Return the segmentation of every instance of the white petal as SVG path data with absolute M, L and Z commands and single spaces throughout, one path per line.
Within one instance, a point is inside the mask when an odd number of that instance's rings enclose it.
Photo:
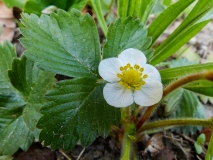
M 146 83 L 148 81 L 157 81 L 161 82 L 161 77 L 159 71 L 154 67 L 151 65 L 147 64 L 144 66 L 144 70 L 143 74 L 147 74 L 149 76 L 145 79 Z
M 116 58 L 107 58 L 109 59 L 105 59 L 100 62 L 99 67 L 99 73 L 101 77 L 105 80 L 109 82 L 115 82 L 119 81 L 120 78 L 117 77 L 117 73 L 121 73 L 120 68 L 121 65 L 122 67 L 122 61 L 120 59 Z
M 126 89 L 123 87 L 118 83 L 107 83 L 104 88 L 103 90 L 103 94 L 106 101 L 109 105 L 116 107 L 126 107 L 132 104 L 133 102 L 133 94 L 132 90 L 128 89 Z
M 129 62 L 131 66 L 135 66 L 133 65 L 137 64 L 141 66 L 145 65 L 146 63 L 146 58 L 144 54 L 139 50 L 131 48 L 127 49 L 123 51 L 119 54 L 118 58 L 122 60 L 124 66 L 128 64 Z
M 145 82 L 147 83 L 141 87 L 141 90 L 135 90 L 134 94 L 133 97 L 134 95 L 134 100 L 136 104 L 143 106 L 150 106 L 154 104 L 155 104 L 161 100 L 163 93 L 163 86 L 160 82 L 156 81 L 147 81 L 149 82 Z

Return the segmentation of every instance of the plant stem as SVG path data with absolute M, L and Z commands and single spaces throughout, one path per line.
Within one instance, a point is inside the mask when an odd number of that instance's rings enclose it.
M 146 121 L 150 116 L 156 108 L 158 106 L 158 102 L 157 104 L 151 106 L 147 108 L 147 109 L 142 117 L 137 124 L 136 128 L 137 132 Z
M 190 82 L 195 81 L 201 79 L 207 79 L 211 81 L 213 81 L 213 72 L 211 71 L 207 71 L 209 72 L 203 72 L 190 75 L 182 78 L 172 83 L 165 88 L 163 92 L 163 96 L 162 99 L 167 95 L 170 93 L 174 90 L 181 86 Z M 140 130 L 140 129 L 142 126 L 154 111 L 157 108 L 158 104 L 158 103 L 148 108 L 147 109 L 145 113 L 139 121 L 137 125 L 137 131 Z
M 129 160 L 130 159 L 131 151 L 131 142 L 129 138 L 125 133 L 123 137 L 122 148 L 122 155 L 121 160 Z
M 191 118 L 180 118 L 176 119 L 172 119 L 162 120 L 154 122 L 149 123 L 142 126 L 138 131 L 138 132 L 142 132 L 146 130 L 155 129 L 159 127 L 175 126 L 190 125 L 199 125 L 208 127 L 213 129 L 213 119 L 201 119 L 195 118 L 197 119 Z
M 163 98 L 174 90 L 181 86 L 190 82 L 202 79 L 205 79 L 212 80 L 212 71 L 208 72 L 203 72 L 190 75 L 182 78 L 170 84 L 164 89 L 163 94 Z

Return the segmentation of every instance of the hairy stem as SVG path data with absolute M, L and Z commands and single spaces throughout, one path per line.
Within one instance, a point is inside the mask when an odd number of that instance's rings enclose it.
M 164 89 L 163 94 L 163 98 L 174 90 L 181 86 L 182 86 L 190 82 L 198 80 L 203 79 L 213 80 L 213 72 L 211 71 L 209 72 L 203 72 L 190 75 L 182 78 L 170 84 Z
M 183 86 L 183 85 L 188 83 L 194 81 L 201 79 L 207 79 L 211 81 L 213 81 L 213 71 L 209 71 L 207 72 L 203 72 L 190 75 L 182 78 L 172 83 L 165 88 L 163 92 L 163 95 L 162 99 L 167 95 L 173 91 L 174 90 L 181 86 Z M 139 131 L 140 130 L 142 126 L 154 111 L 157 108 L 158 104 L 158 103 L 148 108 L 147 109 L 145 113 L 139 121 L 137 125 L 137 131 Z
M 142 126 L 138 131 L 138 132 L 142 132 L 146 130 L 155 129 L 161 127 L 175 126 L 192 125 L 196 125 L 205 126 L 213 129 L 213 119 L 201 119 L 195 118 L 197 119 L 191 118 L 180 118 L 176 119 L 172 119 L 162 120 L 154 122 L 149 123 Z
M 158 106 L 158 102 L 157 104 L 151 106 L 147 108 L 147 109 L 144 114 L 141 118 L 137 124 L 136 128 L 137 132 L 146 121 L 157 107 Z

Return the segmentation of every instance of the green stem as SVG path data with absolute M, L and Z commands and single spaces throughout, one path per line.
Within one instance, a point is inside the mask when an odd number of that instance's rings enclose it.
M 144 114 L 141 118 L 137 124 L 136 128 L 137 132 L 146 121 L 157 107 L 158 105 L 158 103 L 152 106 L 148 107 Z
M 154 122 L 149 123 L 142 126 L 138 131 L 138 132 L 142 132 L 146 130 L 155 129 L 161 127 L 174 126 L 191 125 L 196 125 L 205 126 L 211 128 L 213 128 L 213 119 L 198 119 L 190 118 L 192 119 L 188 118 L 179 118 L 177 119 L 172 119 L 162 120 Z
M 170 84 L 165 88 L 163 92 L 163 96 L 162 99 L 167 95 L 179 87 L 183 86 L 183 85 L 188 83 L 194 81 L 201 79 L 207 79 L 211 81 L 213 81 L 213 72 L 211 71 L 207 72 L 203 72 L 190 75 L 182 78 Z M 157 108 L 158 104 L 154 104 L 156 105 L 151 106 L 148 108 L 147 109 L 145 113 L 139 121 L 137 125 L 137 131 L 139 131 L 140 130 L 142 126 L 154 111 Z
M 211 138 L 209 143 L 207 152 L 205 158 L 205 160 L 211 160 L 213 155 L 213 134 L 212 132 Z
M 131 142 L 129 138 L 125 133 L 123 137 L 122 148 L 122 155 L 121 160 L 129 160 L 130 159 L 131 151 Z
M 163 94 L 163 98 L 174 90 L 190 82 L 202 79 L 206 79 L 211 80 L 212 75 L 212 71 L 210 72 L 203 72 L 190 75 L 182 78 L 170 84 L 164 89 Z

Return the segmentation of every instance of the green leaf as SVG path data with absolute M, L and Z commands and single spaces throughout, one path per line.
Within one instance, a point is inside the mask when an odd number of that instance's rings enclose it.
M 160 70 L 161 78 L 163 84 L 167 84 L 171 82 L 184 76 L 197 73 L 202 72 L 210 71 L 213 70 L 213 63 L 208 63 L 204 64 L 200 64 L 185 66 L 181 67 L 171 68 Z
M 48 3 L 44 2 L 46 1 L 36 0 L 27 0 L 24 6 L 23 7 L 23 12 L 27 13 L 31 14 L 29 13 L 33 13 L 39 15 L 40 15 L 43 9 L 49 6 Z
M 207 24 L 212 20 L 208 20 L 196 24 L 189 28 L 189 29 L 182 32 L 173 39 L 170 43 L 166 44 L 164 48 L 161 47 L 161 45 L 156 49 L 154 54 L 152 58 L 150 60 L 153 65 L 157 64 L 161 62 L 170 56 L 174 53 L 179 49 L 193 37 Z M 163 42 L 162 45 L 164 44 Z
M 172 4 L 172 0 L 163 0 L 163 4 L 167 6 L 170 6 Z
M 28 0 L 3 0 L 3 2 L 8 8 L 17 7 L 22 8 L 26 2 Z
M 204 133 L 203 133 L 199 135 L 197 139 L 197 142 L 200 144 L 204 144 L 206 140 L 206 137 Z
M 23 11 L 26 13 L 33 13 L 39 15 L 41 15 L 42 10 L 47 7 L 51 5 L 53 5 L 61 9 L 67 10 L 71 10 L 73 8 L 81 10 L 86 4 L 87 0 L 62 0 L 58 1 L 54 0 L 27 0 L 23 8 Z
M 3 94 L 3 92 L 8 91 L 10 91 L 10 86 L 11 88 L 9 81 L 9 79 L 7 73 L 8 70 L 11 69 L 12 65 L 13 57 L 14 59 L 16 57 L 16 53 L 15 48 L 12 44 L 7 41 L 2 45 L 0 43 L 0 94 Z
M 53 73 L 47 73 L 38 69 L 32 61 L 28 59 L 24 56 L 20 59 L 22 60 L 14 59 L 12 66 L 12 70 L 8 70 L 9 77 L 13 86 L 17 89 L 19 94 L 25 101 L 25 107 L 16 108 L 12 109 L 0 108 L 0 115 L 5 125 L 2 127 L 2 131 L 0 133 L 0 155 L 11 155 L 19 149 L 19 147 L 24 150 L 27 150 L 33 141 L 35 137 L 38 138 L 39 131 L 36 127 L 37 122 L 41 115 L 38 111 L 41 107 L 41 106 L 45 101 L 44 96 L 47 90 L 49 90 L 55 80 Z M 6 123 L 5 119 L 9 120 Z
M 137 16 L 139 8 L 141 2 L 140 1 L 142 0 L 133 0 L 135 1 L 129 0 L 118 0 L 118 13 L 119 17 L 123 18 L 121 19 L 126 19 L 124 18 L 131 16 L 133 17 Z
M 15 120 L 6 127 L 0 134 L 0 155 L 11 155 L 16 152 L 19 148 L 19 147 L 24 150 L 27 150 L 32 143 L 34 139 L 34 136 L 32 132 L 30 132 L 29 128 L 25 126 L 25 123 L 21 115 L 20 117 Z
M 62 147 L 66 150 L 72 149 L 77 143 L 80 139 L 82 145 L 88 145 L 92 143 L 98 135 L 105 137 L 109 134 L 110 130 L 110 125 L 119 123 L 120 119 L 120 109 L 113 107 L 108 105 L 104 99 L 103 94 L 103 87 L 101 84 L 97 84 L 96 79 L 92 78 L 80 78 L 78 79 L 67 80 L 57 83 L 55 88 L 49 91 L 46 98 L 50 101 L 42 106 L 41 112 L 45 115 L 38 121 L 38 127 L 42 129 L 40 136 L 40 140 L 44 140 L 44 145 L 51 145 L 51 149 L 56 149 Z
M 101 4 L 100 0 L 90 0 L 91 4 L 97 18 L 101 28 L 105 36 L 107 35 L 107 25 L 102 12 Z
M 178 15 L 186 9 L 190 4 L 194 2 L 194 0 L 179 0 L 179 1 L 169 7 L 158 16 L 151 24 L 148 28 L 148 35 L 152 37 L 152 45 L 157 39 L 170 24 L 176 19 Z
M 212 132 L 210 141 L 208 145 L 208 149 L 206 153 L 205 160 L 212 160 L 213 158 L 213 134 Z
M 202 152 L 202 146 L 200 144 L 196 143 L 194 143 L 194 146 L 196 150 L 197 154 L 201 154 Z
M 0 132 L 4 130 L 4 128 L 5 128 L 13 121 L 20 116 L 23 110 L 24 109 L 20 107 L 12 108 L 0 107 Z
M 174 41 L 178 42 L 177 41 L 176 39 L 180 37 L 184 37 L 185 34 L 186 38 L 189 31 L 192 32 L 192 30 L 196 31 L 196 28 L 193 28 L 193 25 L 200 19 L 209 11 L 210 11 L 213 6 L 213 0 L 199 0 L 195 6 L 190 13 L 179 26 L 156 50 L 155 51 L 154 57 L 151 62 L 153 65 L 158 63 L 163 60 L 164 60 L 169 57 L 169 54 L 165 56 L 164 55 L 164 50 L 169 49 L 170 49 L 168 46 L 172 47 L 171 46 L 175 47 L 176 43 L 175 45 Z M 160 59 L 162 60 L 157 60 L 159 59 L 159 55 L 162 56 L 164 56 L 165 57 Z M 202 22 L 200 22 L 198 26 L 202 28 Z M 205 22 L 203 22 L 205 25 L 206 20 Z M 172 44 L 174 45 L 171 45 Z
M 138 16 L 140 20 L 143 24 L 146 24 L 148 18 L 154 7 L 157 2 L 157 0 L 141 0 L 140 7 L 139 11 Z
M 103 14 L 104 15 L 105 15 L 110 12 L 111 12 L 111 8 L 114 4 L 115 0 L 102 0 L 100 1 Z
M 0 160 L 12 160 L 14 158 L 11 156 L 0 156 Z
M 162 42 L 164 43 L 159 47 L 163 48 L 170 42 L 176 38 L 179 34 L 186 31 L 187 30 L 201 18 L 209 11 L 210 11 L 213 6 L 213 0 L 198 0 L 197 4 L 195 6 L 190 13 L 179 26 L 169 37 L 166 41 Z M 191 2 L 193 2 L 192 0 Z
M 180 117 L 188 118 L 192 118 L 190 117 L 197 118 L 205 118 L 206 116 L 206 112 L 204 106 L 200 103 L 198 98 L 197 97 L 194 93 L 189 91 L 182 88 L 178 88 L 180 89 L 177 89 L 172 92 L 164 98 L 164 101 L 166 101 L 165 109 L 165 113 L 163 113 L 167 116 L 169 115 L 173 118 L 182 118 Z M 186 134 L 192 133 L 193 134 L 194 133 L 202 127 L 198 126 L 183 126 L 185 127 L 179 127 L 174 129 L 177 131 L 181 131 Z
M 108 31 L 107 38 L 103 48 L 103 58 L 117 57 L 121 52 L 122 51 L 128 48 L 133 48 L 138 49 L 142 51 L 146 51 L 146 53 L 151 53 L 147 51 L 147 49 L 151 43 L 151 38 L 147 36 L 147 31 L 148 30 L 144 29 L 144 25 L 137 19 L 138 20 L 134 20 L 131 18 L 127 18 L 123 21 L 119 18 L 113 23 L 109 26 Z
M 154 7 L 153 12 L 152 10 L 152 14 L 159 14 L 164 11 L 167 7 L 163 4 L 161 0 L 158 0 L 155 6 Z
M 0 107 L 12 108 L 17 107 L 23 106 L 25 104 L 22 99 L 16 92 L 12 86 L 8 77 L 7 72 L 8 70 L 12 68 L 12 59 L 16 57 L 16 53 L 15 48 L 12 44 L 6 41 L 2 46 L 0 43 Z
M 87 2 L 87 0 L 75 0 L 73 1 L 67 0 L 67 3 L 72 3 L 68 5 L 71 7 L 69 7 L 69 11 L 72 11 L 70 10 L 74 8 L 80 10 L 81 10 L 86 6 Z
M 172 68 L 176 67 L 185 66 L 196 64 L 198 63 L 191 61 L 190 61 L 186 58 L 179 58 L 175 60 L 171 60 L 169 64 L 169 67 Z
M 53 13 L 49 16 L 43 15 L 39 18 L 35 15 L 22 14 L 22 22 L 26 28 L 22 28 L 21 33 L 25 36 L 21 40 L 22 45 L 26 48 L 25 55 L 29 58 L 37 62 L 39 67 L 47 71 L 72 77 L 96 77 L 98 72 L 98 67 L 100 60 L 100 49 L 99 38 L 96 26 L 92 17 L 88 14 L 82 16 L 80 12 L 73 9 L 69 15 L 66 11 L 58 10 L 57 14 Z
M 199 93 L 204 95 L 213 97 L 213 82 L 208 80 L 197 80 L 199 81 L 195 81 L 190 83 L 183 86 L 184 88 L 194 92 Z
M 46 101 L 44 97 L 45 94 L 49 88 L 53 86 L 52 85 L 55 80 L 54 78 L 54 74 L 45 72 L 37 68 L 35 63 L 33 61 L 29 60 L 24 56 L 22 56 L 21 60 L 15 59 L 13 62 L 12 70 L 9 70 L 8 74 L 13 85 L 19 92 L 27 103 L 23 112 L 23 120 L 24 118 L 26 124 L 31 131 L 34 131 L 35 127 L 36 124 L 41 115 L 37 112 L 41 107 L 42 104 Z

